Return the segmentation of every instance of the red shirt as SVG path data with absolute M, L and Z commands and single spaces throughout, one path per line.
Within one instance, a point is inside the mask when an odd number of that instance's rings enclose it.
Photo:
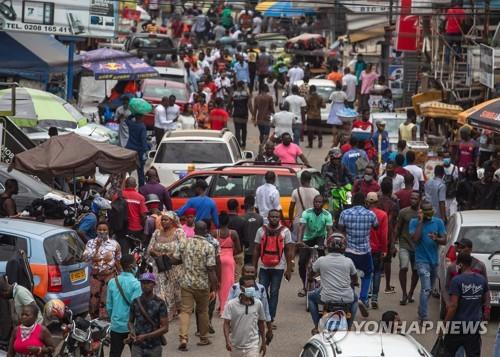
M 215 95 L 217 91 L 217 87 L 215 83 L 213 82 L 208 82 L 210 83 L 206 83 L 203 85 L 203 89 L 208 88 L 211 92 L 212 96 L 216 96 Z
M 410 206 L 411 205 L 410 201 L 411 197 L 412 192 L 413 194 L 413 189 L 412 187 L 409 189 L 403 189 L 395 193 L 396 196 L 399 200 L 399 208 L 402 209 Z
M 363 179 L 359 179 L 355 181 L 352 192 L 354 194 L 358 192 L 362 192 L 365 196 L 369 193 L 372 192 L 378 192 L 380 191 L 380 187 L 376 180 L 373 179 L 369 182 L 367 182 Z
M 145 204 L 145 200 L 144 196 L 137 192 L 135 188 L 124 188 L 122 192 L 123 196 L 127 203 L 128 211 L 128 229 L 131 231 L 143 231 L 143 226 L 141 216 L 141 214 L 146 214 L 148 210 Z
M 355 120 L 353 123 L 353 129 L 355 128 L 360 129 L 366 131 L 369 127 L 372 132 L 373 132 L 373 127 L 371 123 L 360 120 Z
M 461 33 L 461 23 L 464 21 L 465 17 L 465 10 L 459 7 L 454 7 L 449 9 L 448 9 L 446 17 L 446 29 L 445 29 L 447 34 L 457 34 Z
M 225 127 L 229 117 L 229 114 L 224 109 L 220 108 L 216 108 L 211 111 L 210 112 L 209 116 L 209 120 L 211 124 L 211 129 L 214 130 L 221 130 Z
M 370 245 L 372 253 L 377 253 L 381 252 L 383 253 L 387 253 L 388 245 L 388 218 L 387 213 L 380 209 L 376 208 L 372 208 L 371 210 L 376 216 L 379 224 L 378 228 L 371 228 L 370 233 Z

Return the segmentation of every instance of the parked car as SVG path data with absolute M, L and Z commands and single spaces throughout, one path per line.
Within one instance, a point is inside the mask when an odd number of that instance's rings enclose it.
M 447 243 L 444 247 L 440 249 L 440 264 L 438 268 L 438 277 L 441 290 L 446 289 L 445 283 L 447 278 L 447 267 L 456 261 L 456 253 L 455 242 L 465 238 L 469 239 L 473 242 L 472 256 L 484 263 L 486 267 L 491 297 L 491 305 L 496 307 L 500 306 L 500 242 L 498 238 L 500 235 L 500 211 L 492 210 L 475 210 L 471 211 L 463 211 L 455 213 L 449 220 L 447 227 Z M 445 301 L 441 298 L 440 311 L 442 315 L 445 310 Z
M 138 57 L 146 57 L 149 55 L 155 56 L 152 58 L 161 58 L 168 54 L 176 54 L 177 51 L 172 40 L 169 36 L 161 34 L 139 33 L 135 33 L 130 35 L 130 36 L 125 43 L 125 51 L 126 51 Z
M 75 231 L 63 227 L 31 221 L 18 219 L 0 219 L 0 273 L 4 274 L 7 262 L 13 256 L 17 249 L 25 250 L 34 279 L 34 297 L 40 305 L 52 299 L 60 299 L 76 314 L 85 314 L 88 310 L 90 295 L 89 279 L 90 269 L 87 263 L 83 261 L 83 254 L 85 246 Z
M 345 332 L 345 336 L 342 339 L 336 338 L 336 334 L 330 338 L 320 334 L 313 336 L 306 344 L 300 354 L 300 357 L 333 357 L 337 356 L 348 357 L 371 356 L 394 356 L 417 357 L 433 357 L 425 348 L 409 335 L 402 334 L 374 333 L 366 333 L 355 331 Z M 344 331 L 340 331 L 336 333 L 341 333 Z
M 161 182 L 167 186 L 172 184 L 178 179 L 180 174 L 188 169 L 188 165 L 194 164 L 197 169 L 202 169 L 211 167 L 228 166 L 246 159 L 253 159 L 253 153 L 250 151 L 242 151 L 233 133 L 227 129 L 219 131 L 213 130 L 177 130 L 166 134 L 157 149 L 149 152 L 149 157 L 153 159 L 151 166 L 154 166 L 158 171 Z
M 144 79 L 141 89 L 142 97 L 153 105 L 158 105 L 163 97 L 168 97 L 173 94 L 176 98 L 176 104 L 180 106 L 182 111 L 189 99 L 189 94 L 185 84 L 181 82 L 159 79 Z M 150 129 L 154 128 L 154 113 L 153 112 L 144 116 L 144 122 L 147 128 Z
M 58 135 L 64 135 L 73 132 L 81 136 L 87 137 L 92 140 L 103 143 L 118 144 L 119 138 L 117 132 L 103 125 L 95 123 L 90 123 L 86 125 L 75 129 L 67 128 L 58 128 Z M 47 129 L 35 127 L 37 128 L 23 128 L 29 138 L 37 145 L 41 144 L 50 138 Z
M 0 194 L 4 192 L 5 190 L 4 184 L 7 179 L 13 179 L 17 180 L 19 190 L 18 194 L 13 196 L 13 198 L 16 203 L 17 209 L 19 212 L 29 205 L 36 199 L 42 198 L 49 193 L 53 194 L 57 197 L 73 202 L 74 196 L 61 191 L 56 190 L 47 185 L 37 178 L 33 176 L 28 175 L 16 170 L 8 171 L 8 165 L 6 164 L 0 163 Z M 77 202 L 79 202 L 78 198 Z
M 264 177 L 265 173 L 270 170 L 274 172 L 277 176 L 276 185 L 280 194 L 284 217 L 288 219 L 288 210 L 291 200 L 292 191 L 299 186 L 299 179 L 304 170 L 301 166 L 292 167 L 250 164 L 240 164 L 242 165 L 229 166 L 212 169 L 206 169 L 193 172 L 184 178 L 176 182 L 169 187 L 170 194 L 172 198 L 173 208 L 178 209 L 184 205 L 188 199 L 193 196 L 192 186 L 197 180 L 202 179 L 206 181 L 208 185 L 207 196 L 211 197 L 215 202 L 219 212 L 227 209 L 227 201 L 230 199 L 237 199 L 242 206 L 245 196 L 249 194 L 255 194 L 256 189 L 265 182 Z M 318 183 L 322 184 L 320 172 L 314 169 L 305 169 L 313 174 L 313 186 Z

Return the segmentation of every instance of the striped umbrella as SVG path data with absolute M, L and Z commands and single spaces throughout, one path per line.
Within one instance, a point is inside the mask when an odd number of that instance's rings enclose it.
M 16 109 L 15 116 L 10 118 L 14 123 L 20 127 L 39 127 L 48 128 L 52 126 L 63 128 L 75 128 L 87 124 L 87 120 L 74 106 L 57 96 L 48 92 L 27 88 L 20 87 L 16 89 L 16 96 L 15 105 Z M 10 111 L 12 103 L 12 89 L 0 90 L 0 111 Z
M 313 8 L 309 7 L 305 4 L 300 4 L 300 2 L 284 1 L 263 1 L 256 6 L 256 10 L 262 13 L 263 16 L 268 17 L 298 17 L 312 15 L 316 12 Z
M 463 112 L 458 115 L 458 122 L 462 124 L 468 124 L 481 127 L 500 132 L 500 98 L 496 98 L 482 103 L 475 106 Z

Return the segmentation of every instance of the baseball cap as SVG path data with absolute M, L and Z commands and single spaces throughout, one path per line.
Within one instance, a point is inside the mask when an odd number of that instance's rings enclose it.
M 386 125 L 386 121 L 381 119 L 380 119 L 376 121 L 376 125 L 386 126 L 384 125 Z
M 156 284 L 156 278 L 155 274 L 150 272 L 145 272 L 147 273 L 143 273 L 139 278 L 139 281 L 147 281 L 152 282 Z
M 458 245 L 460 245 L 465 247 L 472 248 L 473 246 L 473 244 L 471 240 L 466 238 L 463 238 L 453 244 Z
M 366 201 L 369 203 L 373 203 L 378 202 L 378 196 L 376 192 L 370 192 L 367 194 Z

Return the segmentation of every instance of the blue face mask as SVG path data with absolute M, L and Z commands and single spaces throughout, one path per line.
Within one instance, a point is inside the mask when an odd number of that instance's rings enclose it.
M 250 298 L 254 298 L 255 296 L 255 287 L 246 287 L 248 288 L 244 288 L 244 293 L 243 293 L 245 297 Z
M 443 161 L 444 166 L 449 166 L 451 163 L 451 159 L 449 158 L 444 158 Z

